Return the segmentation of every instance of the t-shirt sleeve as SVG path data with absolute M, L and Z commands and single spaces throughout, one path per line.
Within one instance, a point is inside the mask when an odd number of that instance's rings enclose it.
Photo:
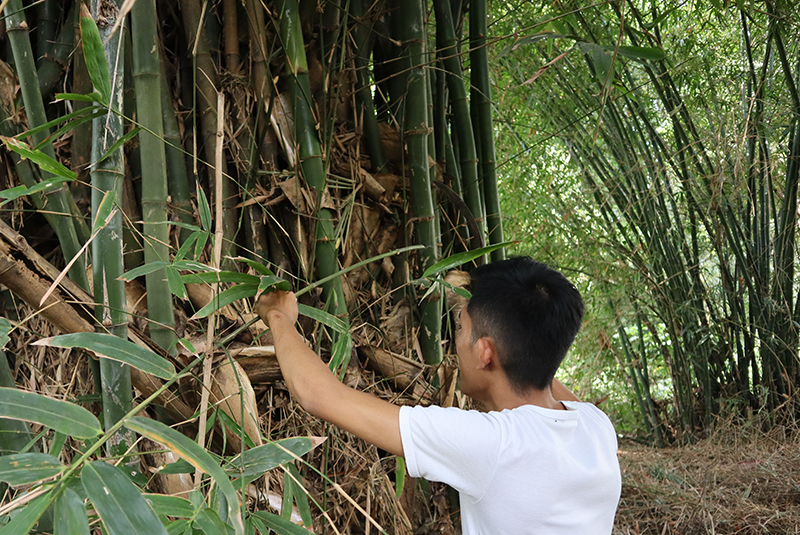
M 494 475 L 503 438 L 502 426 L 488 414 L 475 411 L 467 411 L 456 408 L 428 407 L 411 407 L 405 406 L 400 409 L 399 423 L 406 464 L 410 476 L 446 483 L 460 492 L 471 496 L 476 500 L 480 499 Z

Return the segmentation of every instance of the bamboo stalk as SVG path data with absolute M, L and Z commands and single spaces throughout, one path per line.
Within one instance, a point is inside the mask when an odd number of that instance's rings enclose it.
M 21 0 L 10 0 L 6 8 L 7 16 L 6 21 L 8 37 L 11 44 L 29 125 L 32 129 L 48 122 L 39 88 L 39 82 Z M 66 261 L 70 260 L 82 249 L 77 229 L 83 222 L 72 217 L 74 201 L 63 187 L 49 194 L 36 195 L 32 197 L 38 209 L 43 210 L 46 201 L 49 205 L 45 215 L 58 237 Z M 52 143 L 48 141 L 50 131 L 41 131 L 31 137 L 35 144 L 45 143 L 42 147 L 43 152 L 55 160 L 55 155 Z M 83 261 L 76 261 L 70 272 L 70 278 L 84 287 L 89 288 Z M 43 178 L 52 178 L 49 173 L 43 172 Z M 30 182 L 29 187 L 35 185 Z
M 97 322 L 110 333 L 123 339 L 127 338 L 128 323 L 124 282 L 119 278 L 123 275 L 122 226 L 122 214 L 117 209 L 92 242 L 94 295 L 96 304 L 95 315 Z M 118 148 L 103 161 L 98 161 L 123 134 L 123 123 L 121 115 L 113 111 L 105 116 L 95 119 L 93 124 L 92 165 L 91 177 L 92 185 L 92 211 L 94 220 L 105 194 L 112 195 L 117 205 L 121 201 L 124 166 L 122 148 Z M 98 25 L 112 80 L 112 88 L 110 108 L 118 112 L 122 106 L 123 82 L 123 39 L 125 26 L 111 38 L 109 34 L 118 14 L 117 6 L 104 0 L 92 0 L 92 12 Z M 105 358 L 100 358 L 104 421 L 106 429 L 111 428 L 132 409 L 132 391 L 130 371 L 127 365 Z M 124 455 L 135 443 L 135 434 L 121 429 L 107 445 L 110 455 Z M 104 17 L 96 16 L 102 4 Z M 81 16 L 92 16 L 87 11 Z
M 408 76 L 408 85 L 405 97 L 405 111 L 403 123 L 403 136 L 408 152 L 410 175 L 410 202 L 417 242 L 426 247 L 419 251 L 419 271 L 423 271 L 438 260 L 438 238 L 430 179 L 429 137 L 428 76 L 425 26 L 424 22 L 425 12 L 422 0 L 404 0 L 400 7 L 399 15 L 405 22 L 403 37 L 403 55 L 407 55 L 411 64 Z M 441 292 L 435 291 L 420 304 L 420 329 L 419 340 L 424 360 L 429 364 L 438 364 L 442 359 L 441 333 L 442 311 Z
M 485 204 L 488 244 L 493 245 L 505 242 L 502 223 L 495 165 L 495 157 L 494 130 L 492 114 L 491 91 L 486 38 L 486 22 L 488 17 L 486 5 L 486 0 L 470 0 L 469 14 L 471 82 L 470 103 L 477 143 L 483 197 Z M 505 260 L 505 248 L 499 248 L 491 253 L 492 261 Z
M 308 68 L 302 34 L 300 30 L 299 8 L 296 0 L 282 0 L 279 4 L 279 29 L 282 42 L 287 55 L 286 72 L 290 79 L 295 127 L 295 141 L 299 147 L 300 170 L 307 185 L 315 191 L 317 220 L 315 234 L 316 241 L 315 252 L 315 263 L 318 278 L 324 278 L 337 272 L 339 268 L 336 239 L 333 225 L 335 218 L 333 213 L 330 209 L 322 207 L 322 199 L 326 184 L 325 169 L 323 163 L 320 144 L 312 111 Z M 347 310 L 341 278 L 336 278 L 323 284 L 323 296 L 335 315 L 347 317 Z
M 142 191 L 141 202 L 144 224 L 144 255 L 146 263 L 169 261 L 169 232 L 166 203 L 168 187 L 166 157 L 163 136 L 163 114 L 161 106 L 162 86 L 163 82 L 159 57 L 158 21 L 155 0 L 137 0 L 131 11 L 131 18 L 133 38 L 133 73 L 135 85 L 138 120 L 143 129 L 139 134 L 142 176 Z M 174 331 L 175 321 L 170 288 L 166 278 L 166 270 L 162 269 L 146 275 L 148 313 L 151 320 L 149 327 L 151 337 L 162 349 L 174 351 L 173 343 L 176 338 Z

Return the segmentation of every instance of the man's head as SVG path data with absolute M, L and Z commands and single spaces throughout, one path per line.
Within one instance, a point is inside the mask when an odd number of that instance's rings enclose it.
M 577 289 L 561 273 L 527 257 L 518 257 L 481 266 L 472 273 L 471 289 L 472 295 L 466 309 L 471 321 L 473 343 L 486 336 L 494 340 L 500 364 L 514 389 L 523 392 L 533 389 L 544 390 L 550 386 L 556 371 L 579 330 L 584 310 L 583 302 Z

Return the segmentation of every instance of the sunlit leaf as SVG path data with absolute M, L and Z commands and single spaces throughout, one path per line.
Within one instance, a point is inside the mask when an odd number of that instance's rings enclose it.
M 306 437 L 292 437 L 262 445 L 245 451 L 233 458 L 225 465 L 225 469 L 235 478 L 255 476 L 270 470 L 304 455 L 321 443 L 321 439 Z
M 42 395 L 18 390 L 14 388 L 0 387 L 0 417 L 33 422 L 43 425 L 77 438 L 91 438 L 102 434 L 102 429 L 97 418 L 85 409 L 77 405 L 47 397 Z
M 291 286 L 289 282 L 279 277 L 267 275 L 261 277 L 258 288 L 258 292 L 272 291 L 276 290 L 289 291 L 291 290 Z
M 211 272 L 187 274 L 182 276 L 183 283 L 203 283 L 207 284 L 220 283 L 236 283 L 259 284 L 259 277 L 243 273 L 227 271 L 221 271 L 217 272 Z
M 619 46 L 617 50 L 618 54 L 629 58 L 637 60 L 658 61 L 662 60 L 667 56 L 663 49 L 655 47 Z M 613 47 L 609 47 L 609 51 L 613 51 Z
M 107 226 L 115 210 L 116 192 L 111 190 L 105 192 L 96 211 L 92 232 L 95 232 Z
M 55 95 L 55 100 L 70 100 L 77 101 L 94 102 L 101 103 L 101 96 L 99 92 L 94 92 L 89 94 L 63 93 L 59 93 Z
M 117 467 L 102 461 L 86 463 L 81 472 L 81 481 L 94 506 L 108 531 L 109 535 L 137 535 L 146 534 L 151 535 L 166 534 L 166 530 L 142 495 L 140 490 Z
M 165 270 L 168 283 L 171 293 L 182 299 L 187 299 L 187 291 L 181 276 L 177 269 L 172 266 L 168 266 Z
M 173 265 L 169 262 L 165 261 L 153 261 L 128 271 L 119 277 L 121 280 L 130 281 L 147 274 L 153 273 L 168 266 Z
M 282 535 L 309 535 L 310 532 L 306 529 L 293 523 L 289 520 L 284 519 L 277 515 L 264 511 L 257 511 L 252 514 L 259 519 L 268 528 L 272 530 L 277 534 Z
M 298 310 L 301 315 L 308 317 L 331 328 L 340 333 L 349 333 L 349 328 L 347 323 L 343 320 L 324 311 L 302 304 L 298 303 Z
M 88 349 L 107 358 L 125 363 L 147 373 L 163 379 L 171 379 L 175 374 L 175 368 L 169 361 L 147 349 L 137 345 L 129 341 L 112 335 L 100 333 L 73 333 L 40 340 L 34 343 L 39 345 L 68 348 L 80 347 Z
M 116 140 L 108 150 L 99 158 L 97 162 L 98 164 L 109 158 L 111 156 L 123 146 L 126 142 L 134 137 L 141 131 L 141 127 L 136 127 Z

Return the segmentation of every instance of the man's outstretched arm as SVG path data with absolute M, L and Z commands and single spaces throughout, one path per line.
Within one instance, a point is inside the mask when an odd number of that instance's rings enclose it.
M 311 350 L 295 327 L 298 316 L 297 302 L 294 293 L 277 291 L 260 296 L 256 306 L 256 312 L 269 326 L 273 334 L 276 354 L 285 382 L 290 392 L 303 408 L 313 415 L 325 420 L 391 453 L 402 456 L 403 452 L 399 426 L 399 407 L 369 394 L 349 388 L 337 379 L 322 360 Z

